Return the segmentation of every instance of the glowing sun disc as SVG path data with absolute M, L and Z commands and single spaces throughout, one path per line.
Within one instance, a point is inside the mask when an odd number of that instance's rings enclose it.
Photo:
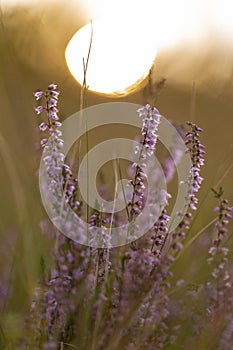
M 115 25 L 113 21 L 97 21 L 92 23 L 93 31 L 93 37 L 90 55 L 86 77 L 87 86 L 93 91 L 105 94 L 126 94 L 136 88 L 147 76 L 155 58 L 156 52 L 155 47 L 147 40 L 148 35 L 140 28 L 130 28 L 129 24 L 124 25 L 118 22 Z M 69 69 L 74 78 L 81 84 L 83 83 L 83 58 L 86 62 L 90 43 L 91 35 L 91 24 L 87 24 L 78 31 L 72 38 L 68 44 L 65 53 L 66 61 Z

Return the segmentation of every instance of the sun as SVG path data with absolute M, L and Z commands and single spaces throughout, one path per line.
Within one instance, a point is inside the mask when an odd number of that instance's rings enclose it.
M 86 61 L 89 49 L 91 37 L 92 35 L 92 42 L 86 77 L 87 87 L 91 90 L 100 93 L 110 95 L 124 95 L 136 89 L 143 81 L 147 76 L 156 56 L 156 47 L 149 42 L 147 33 L 140 28 L 130 28 L 127 24 L 121 23 L 121 24 L 110 21 L 97 20 L 82 27 L 71 39 L 66 49 L 65 54 L 67 65 L 74 78 L 81 84 L 83 83 L 84 72 L 83 61 Z
M 232 38 L 233 28 L 231 17 L 232 0 L 208 0 L 204 2 L 200 0 L 179 0 L 175 1 L 169 0 L 160 1 L 156 0 L 85 0 L 86 11 L 89 12 L 88 20 L 92 19 L 93 35 L 90 56 L 86 78 L 88 89 L 96 92 L 113 96 L 120 96 L 125 95 L 137 89 L 146 78 L 158 53 L 165 49 L 170 49 L 181 43 L 199 40 L 210 27 Z M 67 65 L 74 78 L 82 85 L 83 81 L 83 60 L 87 59 L 91 36 L 91 26 L 89 22 L 73 36 L 67 46 L 65 53 Z

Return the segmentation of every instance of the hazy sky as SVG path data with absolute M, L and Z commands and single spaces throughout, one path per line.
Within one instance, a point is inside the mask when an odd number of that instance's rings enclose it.
M 113 14 L 116 15 L 116 12 L 119 8 L 122 14 L 128 10 L 131 9 L 133 14 L 140 13 L 142 16 L 145 12 L 149 21 L 165 23 L 172 31 L 172 26 L 176 26 L 180 23 L 190 29 L 192 27 L 198 27 L 202 30 L 206 27 L 213 27 L 216 29 L 233 38 L 233 22 L 232 18 L 233 8 L 233 0 L 227 0 L 162 0 L 146 0 L 142 1 L 132 0 L 71 0 L 68 1 L 64 0 L 1 0 L 0 4 L 4 6 L 13 6 L 17 4 L 32 4 L 32 5 L 44 3 L 54 4 L 59 3 L 63 3 L 67 6 L 77 6 L 83 5 L 93 19 L 100 16 L 104 16 Z

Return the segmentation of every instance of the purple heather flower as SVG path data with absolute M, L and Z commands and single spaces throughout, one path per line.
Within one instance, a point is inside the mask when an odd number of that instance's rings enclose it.
M 62 136 L 62 132 L 61 131 L 56 129 L 55 131 L 55 135 L 58 137 L 61 137 Z
M 64 164 L 63 167 L 63 173 L 64 171 L 63 177 L 66 182 L 67 180 L 72 178 L 72 172 L 70 168 L 67 164 Z
M 53 125 L 57 127 L 63 126 L 62 125 L 62 123 L 58 121 L 54 121 L 56 122 L 53 122 Z
M 43 91 L 38 91 L 34 93 L 34 98 L 35 96 L 36 100 L 40 100 L 43 96 L 44 95 Z
M 48 86 L 48 90 L 56 90 L 57 86 L 58 85 L 53 83 Z
M 58 109 L 55 108 L 55 107 L 51 107 L 53 108 L 49 109 L 48 114 L 48 119 L 51 120 L 51 119 L 57 121 L 59 120 L 59 118 L 57 114 L 58 113 Z
M 58 102 L 57 99 L 51 98 L 49 98 L 47 102 L 48 103 L 48 107 L 51 108 L 52 107 L 56 107 Z
M 44 122 L 42 122 L 39 127 L 41 131 L 45 131 L 47 128 L 48 127 L 46 123 Z
M 62 139 L 58 138 L 57 139 L 56 137 L 55 142 L 59 147 L 62 147 L 64 142 Z
M 60 94 L 60 92 L 56 91 L 51 91 L 51 93 L 50 93 L 53 98 L 58 99 L 58 98 Z
M 42 113 L 44 109 L 44 107 L 43 106 L 39 106 L 35 108 L 35 110 L 37 114 L 38 115 Z
M 145 117 L 147 116 L 150 109 L 150 105 L 148 103 L 146 106 L 138 109 L 137 111 L 139 115 L 139 117 Z
M 59 111 L 54 105 L 50 105 L 52 106 L 49 106 L 49 111 L 54 113 L 58 113 Z
M 68 197 L 71 197 L 75 189 L 75 187 L 72 183 L 68 183 L 67 187 L 66 188 L 66 193 Z
M 57 152 L 56 155 L 56 159 L 61 160 L 63 163 L 64 159 L 64 154 L 60 152 Z
M 43 138 L 40 143 L 41 143 L 41 146 L 44 147 L 47 143 L 48 139 L 47 138 Z

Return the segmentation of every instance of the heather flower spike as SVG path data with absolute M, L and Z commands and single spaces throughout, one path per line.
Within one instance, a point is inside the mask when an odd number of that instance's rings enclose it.
M 219 191 L 217 191 L 213 189 L 212 190 L 215 196 L 219 201 L 219 205 L 214 209 L 218 214 L 218 220 L 216 224 L 215 223 L 215 227 L 217 231 L 217 237 L 214 241 L 214 246 L 211 251 L 214 251 L 214 247 L 219 247 L 221 242 L 226 236 L 228 232 L 228 231 L 227 227 L 229 223 L 229 219 L 233 219 L 232 218 L 231 212 L 233 212 L 233 208 L 229 206 L 229 204 L 228 200 L 222 198 L 224 192 L 223 191 L 222 187 L 220 187 Z
M 59 111 L 56 107 L 58 103 L 59 92 L 55 90 L 57 89 L 57 84 L 50 84 L 45 92 L 38 92 L 34 94 L 36 99 L 40 98 L 44 96 L 45 100 L 45 104 L 37 107 L 36 110 L 37 114 L 41 114 L 45 110 L 47 115 L 47 120 L 42 122 L 39 127 L 42 132 L 46 132 L 48 137 L 41 139 L 41 147 L 47 147 L 47 154 L 44 158 L 44 161 L 47 167 L 47 171 L 51 179 L 51 184 L 50 188 L 53 194 L 57 196 L 59 192 L 58 189 L 65 189 L 65 199 L 67 203 L 73 207 L 71 208 L 77 209 L 80 203 L 76 198 L 77 184 L 77 180 L 73 178 L 72 173 L 68 165 L 61 166 L 64 160 L 64 156 L 61 150 L 63 146 L 62 133 L 58 128 L 62 126 L 62 124 L 59 120 L 58 113 Z M 48 143 L 50 137 L 52 142 Z M 66 177 L 69 172 L 70 176 Z
M 190 170 L 190 174 L 187 180 L 180 183 L 180 185 L 187 185 L 188 187 L 187 204 L 183 212 L 176 214 L 184 216 L 183 220 L 179 223 L 178 227 L 172 235 L 173 242 L 172 243 L 172 248 L 176 251 L 181 250 L 183 246 L 181 242 L 186 236 L 186 233 L 189 228 L 192 217 L 190 210 L 196 210 L 198 202 L 197 194 L 200 188 L 203 179 L 200 175 L 200 169 L 204 164 L 204 153 L 205 155 L 204 147 L 199 140 L 202 129 L 197 126 L 197 125 L 190 122 L 186 122 L 190 129 L 185 135 L 185 142 L 187 149 L 187 151 L 191 157 L 192 165 Z
M 212 190 L 219 203 L 215 210 L 218 214 L 217 221 L 215 225 L 217 236 L 214 240 L 212 245 L 209 249 L 209 255 L 208 262 L 212 267 L 211 278 L 206 284 L 206 289 L 208 293 L 208 304 L 207 308 L 209 317 L 213 319 L 217 313 L 218 314 L 220 309 L 225 307 L 225 305 L 233 302 L 231 294 L 232 286 L 232 280 L 230 279 L 231 273 L 229 270 L 229 260 L 228 256 L 229 250 L 225 245 L 224 247 L 224 242 L 228 233 L 228 226 L 229 222 L 227 214 L 233 211 L 233 208 L 229 206 L 228 200 L 223 198 L 223 190 L 220 186 L 220 188 L 217 192 L 214 188 Z M 225 348 L 230 348 L 229 345 L 232 344 L 233 336 L 231 336 L 228 345 Z M 230 318 L 233 316 L 230 314 Z
M 200 138 L 199 132 L 202 132 L 202 129 L 190 122 L 187 123 L 191 130 L 185 134 L 186 142 L 185 142 L 188 148 L 188 151 L 191 157 L 192 162 L 192 166 L 190 170 L 190 176 L 188 181 L 189 191 L 189 208 L 196 211 L 196 205 L 198 202 L 196 195 L 200 188 L 203 179 L 200 175 L 200 169 L 204 164 L 204 153 L 205 155 L 204 146 L 200 142 L 199 138 Z
M 146 159 L 151 157 L 154 153 L 157 140 L 158 136 L 156 132 L 157 132 L 160 121 L 160 115 L 157 109 L 147 104 L 146 106 L 141 108 L 137 111 L 139 115 L 143 120 L 143 124 L 141 132 L 142 134 L 142 139 L 140 145 L 135 148 L 135 154 L 139 154 L 139 158 L 138 162 L 134 163 L 132 167 L 135 172 L 134 180 L 129 181 L 129 185 L 133 186 L 133 194 L 132 199 L 128 202 L 128 206 L 130 210 L 130 219 L 138 215 L 141 211 L 143 206 L 145 191 L 145 186 L 144 182 L 146 178 L 146 176 L 142 169 L 146 166 Z

